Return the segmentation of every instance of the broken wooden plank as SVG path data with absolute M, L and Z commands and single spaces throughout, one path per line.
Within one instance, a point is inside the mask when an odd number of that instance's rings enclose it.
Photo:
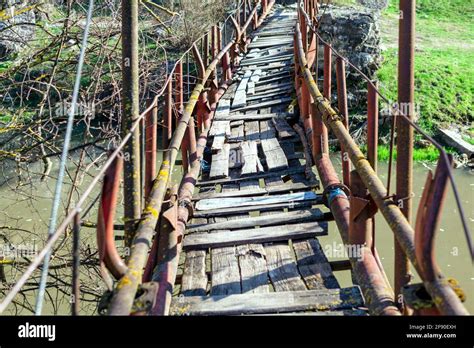
M 305 173 L 306 167 L 301 165 L 296 167 L 291 167 L 285 170 L 280 171 L 268 172 L 264 172 L 254 175 L 247 176 L 238 178 L 232 178 L 234 179 L 228 178 L 223 179 L 207 180 L 199 181 L 195 186 L 211 186 L 217 184 L 222 184 L 230 182 L 235 182 L 253 179 L 259 179 L 263 178 L 295 174 L 300 173 Z
M 267 196 L 245 197 L 214 198 L 203 199 L 196 202 L 195 207 L 198 210 L 210 210 L 218 208 L 224 208 L 244 206 L 254 206 L 270 204 L 314 200 L 318 199 L 319 195 L 312 191 L 308 191 L 304 192 L 301 192 L 278 195 Z
M 275 127 L 278 132 L 278 135 L 280 139 L 290 138 L 296 136 L 296 132 L 292 129 L 286 120 L 282 119 L 272 119 L 272 121 Z
M 285 154 L 276 138 L 271 138 L 269 139 L 263 139 L 261 142 L 262 149 L 265 156 L 267 166 L 268 170 L 273 170 L 280 169 L 288 167 L 288 161 Z
M 293 115 L 294 114 L 286 113 L 263 113 L 259 114 L 255 113 L 243 114 L 238 113 L 235 113 L 231 114 L 222 120 L 227 120 L 232 122 L 235 121 L 254 121 L 275 118 L 283 118 L 292 117 Z
M 244 107 L 246 104 L 246 98 L 247 84 L 249 81 L 253 73 L 253 71 L 246 71 L 237 89 L 232 103 L 232 109 Z
M 186 296 L 202 296 L 206 295 L 207 286 L 208 280 L 206 273 L 206 267 L 205 262 L 206 252 L 203 250 L 196 250 L 187 252 L 185 262 L 183 274 L 181 284 L 181 295 Z
M 219 101 L 214 117 L 215 120 L 219 120 L 229 115 L 230 111 L 230 99 L 225 99 L 221 98 Z
M 303 210 L 299 210 L 287 212 L 283 212 L 275 216 L 268 215 L 255 217 L 248 217 L 216 223 L 195 224 L 187 226 L 187 233 L 202 232 L 216 230 L 228 230 L 245 228 L 257 226 L 262 227 L 287 223 L 288 224 L 297 222 L 320 221 L 322 220 L 324 216 L 321 210 L 317 209 L 307 209 Z
M 229 158 L 230 144 L 226 143 L 227 144 L 223 144 L 222 149 L 212 156 L 211 170 L 210 171 L 209 177 L 212 178 L 227 177 L 229 173 Z
M 257 121 L 249 121 L 244 124 L 245 134 L 245 139 L 249 141 L 253 141 L 261 139 L 260 138 L 259 122 Z
M 240 273 L 238 261 L 236 252 L 236 248 L 232 246 L 233 247 L 216 248 L 211 250 L 211 262 L 212 270 L 211 287 L 210 296 L 238 294 L 241 293 Z
M 257 141 L 245 141 L 240 144 L 241 149 L 243 164 L 241 172 L 241 175 L 246 175 L 261 172 L 263 171 L 263 167 L 259 159 L 258 154 Z
M 293 247 L 297 260 L 298 269 L 304 280 L 309 290 L 310 289 L 339 288 L 339 285 L 333 273 L 330 265 L 318 240 L 316 239 L 308 239 L 310 240 L 296 241 L 293 242 Z
M 263 139 L 268 139 L 275 138 L 276 135 L 275 128 L 271 120 L 264 120 L 260 121 L 260 137 L 263 141 Z
M 244 126 L 242 121 L 242 124 L 236 126 L 231 128 L 231 135 L 228 140 L 228 142 L 239 142 L 243 141 L 245 137 L 244 132 Z
M 277 243 L 279 244 L 267 245 L 265 246 L 265 250 L 268 270 L 270 279 L 276 291 L 302 290 L 306 290 L 306 286 L 299 273 L 295 262 L 293 259 L 288 243 Z
M 249 244 L 237 246 L 237 252 L 241 277 L 241 281 L 242 293 L 268 293 L 269 291 L 267 269 L 265 257 L 265 250 L 261 244 Z
M 183 243 L 183 249 L 190 250 L 212 248 L 219 248 L 229 246 L 256 243 L 260 243 L 280 241 L 285 241 L 291 239 L 301 239 L 325 235 L 327 234 L 327 223 L 321 222 L 310 222 L 300 224 L 286 225 L 258 228 L 246 229 L 235 231 L 226 231 L 210 233 L 197 233 L 187 235 Z
M 293 99 L 289 97 L 285 98 L 277 98 L 273 100 L 257 103 L 245 106 L 245 107 L 238 108 L 233 110 L 233 112 L 239 112 L 243 111 L 250 110 L 258 109 L 266 107 L 273 106 L 281 104 L 290 103 Z
M 212 150 L 215 151 L 222 149 L 226 139 L 231 136 L 230 121 L 223 121 L 219 120 L 219 121 L 215 120 L 217 121 L 214 121 L 211 127 L 209 136 L 213 136 L 214 137 L 212 145 Z

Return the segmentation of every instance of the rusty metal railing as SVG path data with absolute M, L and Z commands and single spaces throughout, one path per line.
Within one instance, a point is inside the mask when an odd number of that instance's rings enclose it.
M 223 23 L 212 27 L 212 48 L 202 45 L 200 50 L 197 44 L 204 42 L 209 33 L 205 33 L 191 45 L 174 64 L 169 71 L 162 87 L 155 96 L 148 101 L 145 109 L 133 123 L 118 145 L 109 155 L 106 161 L 70 211 L 0 304 L 0 313 L 3 313 L 33 273 L 40 265 L 45 256 L 72 223 L 77 231 L 81 223 L 80 217 L 88 198 L 94 191 L 106 174 L 118 180 L 117 166 L 120 167 L 122 151 L 131 138 L 134 131 L 140 127 L 144 135 L 143 153 L 145 172 L 143 187 L 147 203 L 141 219 L 138 225 L 130 256 L 125 266 L 115 252 L 115 246 L 110 235 L 110 218 L 105 225 L 104 212 L 108 218 L 116 203 L 114 197 L 103 200 L 101 206 L 108 210 L 99 214 L 98 232 L 100 232 L 99 243 L 104 269 L 110 272 L 116 277 L 123 276 L 116 288 L 109 314 L 130 314 L 135 294 L 142 279 L 142 274 L 168 186 L 171 173 L 176 161 L 178 152 L 182 151 L 186 174 L 183 183 L 190 177 L 195 178 L 199 173 L 202 144 L 213 110 L 222 91 L 219 90 L 231 77 L 231 71 L 238 63 L 238 53 L 248 45 L 247 31 L 258 27 L 273 5 L 275 1 L 261 0 L 253 3 L 245 1 L 240 1 L 235 11 L 229 15 Z M 160 170 L 156 174 L 157 127 L 160 98 L 164 98 L 163 133 L 165 141 L 164 156 Z M 222 35 L 228 23 L 232 23 L 235 30 L 235 36 L 222 48 Z M 222 63 L 222 83 L 220 88 L 214 80 L 214 86 L 205 86 L 206 82 L 215 74 L 219 63 Z M 206 120 L 199 127 L 203 133 L 196 142 L 194 113 Z M 199 72 L 198 77 L 192 82 L 191 53 Z M 213 58 L 205 70 L 203 59 L 208 54 Z M 184 109 L 184 98 L 186 94 L 189 100 Z M 208 88 L 212 91 L 212 98 L 207 96 Z M 176 115 L 176 126 L 173 130 L 173 119 Z M 74 281 L 75 295 L 79 285 Z M 177 88 L 173 89 L 173 81 L 177 81 Z M 110 182 L 104 184 L 112 186 Z M 182 184 L 185 188 L 190 186 Z
M 385 276 L 373 242 L 373 226 L 368 223 L 379 209 L 393 232 L 401 250 L 415 268 L 423 281 L 424 287 L 440 313 L 450 315 L 463 315 L 468 314 L 450 283 L 442 274 L 434 259 L 434 234 L 448 178 L 451 182 L 471 253 L 472 249 L 469 233 L 451 170 L 451 162 L 444 149 L 423 131 L 399 109 L 395 109 L 394 115 L 403 118 L 405 122 L 427 139 L 441 152 L 435 177 L 429 176 L 419 211 L 415 231 L 375 172 L 377 153 L 376 139 L 378 135 L 377 122 L 377 95 L 388 102 L 373 82 L 364 75 L 369 85 L 368 133 L 370 138 L 368 142 L 369 161 L 364 155 L 348 132 L 347 106 L 345 94 L 344 67 L 342 62 L 348 60 L 338 53 L 338 96 L 340 113 L 332 108 L 330 100 L 331 52 L 337 52 L 319 36 L 317 29 L 318 1 L 305 1 L 303 7 L 299 1 L 295 41 L 295 52 L 298 62 L 300 77 L 295 79 L 299 97 L 300 110 L 307 111 L 302 114 L 304 125 L 312 131 L 313 155 L 324 186 L 328 205 L 332 210 L 345 243 L 365 244 L 370 251 L 369 258 L 362 262 L 351 260 L 354 273 L 365 293 L 372 313 L 379 314 L 397 314 L 394 309 L 395 299 Z M 341 148 L 348 156 L 355 169 L 349 176 L 350 165 L 345 164 L 343 168 L 344 185 L 340 183 L 328 157 L 327 128 L 332 131 L 341 144 Z M 323 43 L 325 49 L 324 92 L 320 92 L 310 69 L 317 58 L 318 41 Z M 439 199 L 436 206 L 427 204 L 431 199 Z M 308 34 L 312 35 L 308 49 Z M 351 186 L 352 194 L 347 186 Z M 361 71 L 351 64 L 359 72 Z

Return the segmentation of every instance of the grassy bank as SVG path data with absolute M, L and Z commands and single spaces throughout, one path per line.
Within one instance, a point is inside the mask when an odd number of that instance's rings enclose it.
M 471 41 L 474 33 L 472 2 L 463 0 L 440 1 L 428 0 L 417 0 L 415 75 L 415 96 L 419 109 L 419 123 L 422 127 L 430 132 L 434 132 L 437 126 L 455 123 L 465 123 L 472 122 L 473 109 L 474 73 L 474 46 Z M 378 73 L 379 79 L 386 95 L 392 100 L 396 100 L 397 92 L 397 55 L 398 1 L 391 0 L 388 8 L 383 12 L 381 21 L 382 31 L 382 42 L 387 48 L 384 52 L 384 62 Z

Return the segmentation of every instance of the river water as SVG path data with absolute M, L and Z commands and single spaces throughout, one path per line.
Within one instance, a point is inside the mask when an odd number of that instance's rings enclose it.
M 31 178 L 26 180 L 26 171 L 22 173 L 23 181 L 18 181 L 18 173 L 11 164 L 3 164 L 0 168 L 0 234 L 6 236 L 10 243 L 38 249 L 42 246 L 47 229 L 55 181 L 51 180 L 42 183 L 39 179 L 42 168 L 40 164 L 30 165 L 28 169 Z M 457 279 L 467 296 L 466 306 L 470 312 L 474 314 L 474 274 L 460 220 L 452 193 L 449 188 L 436 241 L 436 251 L 439 264 L 446 276 Z M 393 285 L 393 234 L 379 213 L 376 219 L 376 246 L 389 279 Z M 470 229 L 474 230 L 474 175 L 465 169 L 456 169 L 454 173 Z M 71 293 L 69 287 L 64 283 L 59 291 L 51 291 L 51 298 L 47 298 L 44 314 L 69 314 L 69 297 L 63 295 Z M 417 206 L 422 192 L 428 168 L 434 168 L 434 164 L 426 164 L 416 163 L 414 169 L 414 187 L 415 191 L 414 210 Z M 81 277 L 85 290 L 99 293 L 105 288 L 96 271 L 88 271 L 86 267 L 82 267 Z M 335 223 L 330 223 L 329 236 L 319 238 L 324 251 L 341 242 Z M 82 228 L 82 250 L 89 250 L 92 256 L 95 251 L 95 230 Z M 84 301 L 81 306 L 83 314 L 95 314 L 96 308 L 93 296 L 89 296 L 89 302 Z M 350 271 L 340 271 L 335 274 L 342 286 L 351 286 Z M 9 284 L 18 278 L 19 274 L 14 272 L 12 266 L 6 265 L 5 271 Z M 68 239 L 66 249 L 52 262 L 56 265 L 68 256 L 71 239 Z M 33 305 L 36 292 L 31 284 L 32 290 L 26 293 L 25 297 L 17 300 L 23 303 L 27 300 Z M 57 276 L 70 281 L 70 268 L 66 267 L 61 271 L 55 271 Z M 382 182 L 386 181 L 387 164 L 379 163 L 379 171 Z M 84 175 L 77 192 L 82 191 L 91 180 L 90 175 Z M 177 183 L 182 173 L 181 167 L 176 167 L 173 178 Z M 97 206 L 88 214 L 87 219 L 95 222 Z M 64 194 L 65 198 L 71 186 L 71 179 L 66 179 Z M 340 157 L 335 155 L 333 161 L 336 168 L 340 171 Z M 344 259 L 336 255 L 328 255 L 329 260 Z M 118 210 L 116 219 L 117 223 L 121 222 L 121 209 Z M 91 201 L 100 193 L 99 186 L 91 197 Z M 28 309 L 19 309 L 19 314 L 29 314 Z M 77 200 L 78 192 L 72 195 L 72 202 Z M 5 249 L 5 241 L 0 239 L 0 246 Z M 33 283 L 38 280 L 39 271 L 31 282 Z M 69 169 L 74 173 L 75 168 L 72 164 Z M 90 174 L 96 173 L 96 169 L 91 169 Z M 420 281 L 416 275 L 414 281 Z M 26 261 L 21 257 L 19 261 Z M 58 161 L 54 160 L 55 167 Z M 53 169 L 52 176 L 56 174 Z M 12 309 L 11 313 L 17 313 Z

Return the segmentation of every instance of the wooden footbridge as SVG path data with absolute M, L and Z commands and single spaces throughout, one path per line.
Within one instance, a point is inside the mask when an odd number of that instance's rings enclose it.
M 244 0 L 226 22 L 214 27 L 175 64 L 162 91 L 131 126 L 122 143 L 112 154 L 100 174 L 104 179 L 97 229 L 102 274 L 110 290 L 104 297 L 104 311 L 111 315 L 251 315 L 262 314 L 337 315 L 468 314 L 462 303 L 464 293 L 456 281 L 445 277 L 437 265 L 434 250 L 435 231 L 448 183 L 458 197 L 451 173 L 451 160 L 440 146 L 413 123 L 411 106 L 406 113 L 395 107 L 392 125 L 392 147 L 398 147 L 397 171 L 407 173 L 397 178 L 395 194 L 391 195 L 390 176 L 386 185 L 377 177 L 378 98 L 384 98 L 373 81 L 368 81 L 367 154 L 361 151 L 349 134 L 345 76 L 346 60 L 318 35 L 319 1 L 308 0 L 294 6 L 282 6 L 266 0 L 253 3 Z M 131 232 L 126 230 L 131 249 L 124 261 L 115 248 L 114 214 L 123 162 L 121 152 L 140 128 L 145 138 L 143 146 L 143 191 L 135 193 L 145 205 Z M 440 159 L 435 173 L 429 173 L 413 228 L 411 224 L 411 155 L 414 130 L 439 147 Z M 405 15 L 401 22 L 400 51 L 399 103 L 413 103 L 413 35 L 414 7 L 404 0 L 400 3 Z M 375 246 L 374 214 L 382 214 L 395 235 L 395 284 L 389 284 Z M 79 234 L 82 199 L 60 227 L 0 307 L 2 311 L 70 223 L 74 222 L 74 231 Z M 318 237 L 328 235 L 328 224 L 335 224 L 349 253 L 346 261 L 328 262 Z M 341 182 L 331 163 L 328 142 L 329 134 L 339 141 L 343 155 L 343 173 Z M 157 128 L 163 125 L 164 154 L 161 167 L 156 171 Z M 180 152 L 185 173 L 179 185 L 173 187 L 170 177 Z M 334 272 L 351 269 L 354 286 L 341 287 Z M 336 67 L 337 103 L 331 103 L 331 68 Z M 410 284 L 410 267 L 420 274 L 422 283 Z M 190 81 L 193 72 L 189 64 L 191 51 L 197 69 L 195 82 Z M 317 66 L 322 61 L 324 73 L 319 79 Z M 472 243 L 466 226 L 466 235 L 472 252 Z M 398 142 L 394 146 L 395 124 Z M 467 226 L 459 204 L 460 217 Z M 80 291 L 76 283 L 75 292 L 80 298 Z M 228 25 L 232 25 L 233 34 L 229 35 Z M 163 116 L 161 124 L 158 115 L 160 109 Z M 323 93 L 317 87 L 322 81 Z

